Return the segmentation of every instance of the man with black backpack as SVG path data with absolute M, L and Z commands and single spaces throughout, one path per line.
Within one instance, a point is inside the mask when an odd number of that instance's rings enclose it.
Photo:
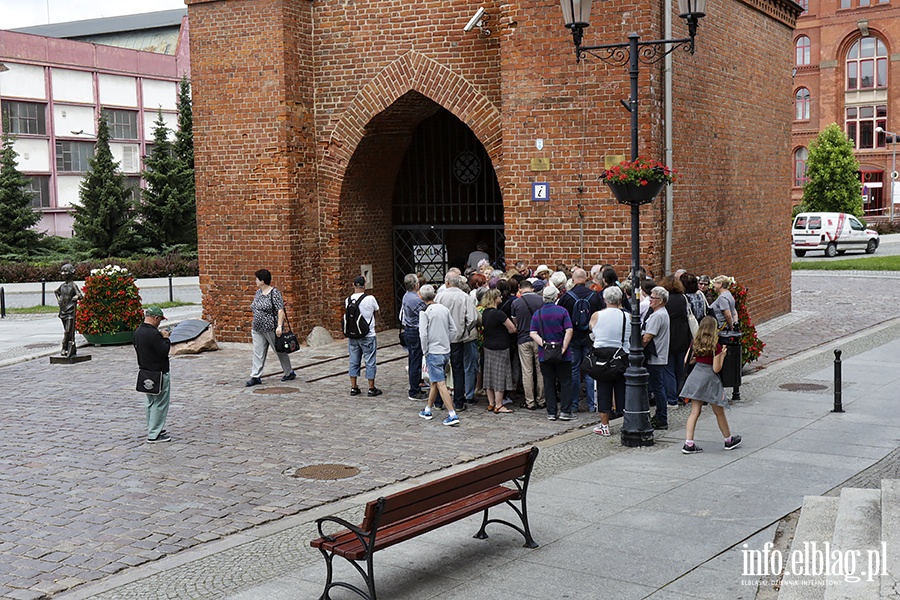
M 577 412 L 581 385 L 581 361 L 592 352 L 593 343 L 590 337 L 591 330 L 590 325 L 591 316 L 596 312 L 606 307 L 601 295 L 586 286 L 588 276 L 586 271 L 580 267 L 573 270 L 572 279 L 573 287 L 560 297 L 557 303 L 568 311 L 573 325 L 573 336 L 570 346 L 572 353 L 572 413 Z M 594 380 L 585 374 L 586 397 L 589 411 L 596 412 L 596 405 L 594 385 Z
M 377 347 L 375 327 L 375 314 L 380 308 L 376 299 L 372 296 L 365 293 L 366 279 L 360 275 L 353 280 L 354 293 L 344 300 L 345 312 L 342 321 L 342 332 L 348 338 L 349 358 L 350 396 L 360 395 L 361 391 L 357 384 L 357 380 L 361 370 L 361 359 L 365 360 L 366 377 L 368 381 L 367 397 L 375 397 L 381 395 L 382 391 L 375 387 L 376 369 L 376 355 Z

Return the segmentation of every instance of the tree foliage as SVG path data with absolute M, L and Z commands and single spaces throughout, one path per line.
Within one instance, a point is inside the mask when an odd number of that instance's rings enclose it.
M 32 228 L 41 220 L 41 214 L 32 209 L 32 194 L 24 188 L 31 181 L 18 170 L 17 154 L 13 148 L 14 140 L 8 134 L 2 134 L 2 150 L 0 150 L 0 254 L 20 254 L 32 251 L 39 245 L 41 235 Z
M 164 250 L 180 244 L 195 249 L 197 244 L 192 127 L 192 112 L 189 83 L 183 78 L 179 87 L 178 110 L 178 125 L 174 142 L 170 141 L 170 130 L 166 127 L 161 110 L 154 124 L 154 136 L 153 147 L 149 156 L 145 157 L 145 171 L 141 174 L 148 185 L 143 192 L 140 209 L 142 234 L 147 244 L 158 250 Z
M 109 128 L 105 117 L 101 116 L 98 122 L 98 132 L 94 155 L 89 162 L 89 168 L 80 185 L 79 192 L 80 205 L 74 208 L 74 228 L 76 236 L 88 244 L 94 256 L 120 256 L 128 254 L 138 246 L 135 224 L 135 213 L 131 190 L 127 185 L 126 178 L 119 170 L 119 163 L 113 158 L 109 145 Z
M 862 218 L 862 203 L 861 186 L 858 177 L 859 164 L 853 153 L 854 147 L 852 142 L 837 124 L 833 123 L 822 131 L 810 145 L 807 163 L 807 172 L 808 180 L 804 187 L 802 202 L 804 210 L 818 212 L 845 212 Z

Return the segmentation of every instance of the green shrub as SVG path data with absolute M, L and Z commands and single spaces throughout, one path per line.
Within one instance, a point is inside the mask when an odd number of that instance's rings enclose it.
M 84 280 L 89 275 L 91 270 L 101 268 L 107 265 L 117 265 L 125 268 L 137 278 L 154 278 L 172 276 L 197 276 L 199 271 L 197 256 L 173 254 L 134 259 L 120 259 L 116 258 L 83 260 L 76 260 L 69 258 L 46 261 L 27 262 L 12 260 L 0 260 L 0 283 L 18 283 L 46 281 L 61 281 L 60 268 L 69 261 L 75 266 L 75 279 Z

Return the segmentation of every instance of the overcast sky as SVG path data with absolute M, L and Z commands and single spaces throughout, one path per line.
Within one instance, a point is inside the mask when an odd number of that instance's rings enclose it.
M 0 27 L 7 29 L 98 18 L 167 10 L 186 7 L 183 0 L 11 0 L 0 0 Z

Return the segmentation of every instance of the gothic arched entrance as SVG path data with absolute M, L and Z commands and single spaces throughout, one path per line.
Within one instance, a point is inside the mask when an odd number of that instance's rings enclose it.
M 398 304 L 404 292 L 402 281 L 406 273 L 422 273 L 429 283 L 440 284 L 447 269 L 453 265 L 464 269 L 464 263 L 479 241 L 486 242 L 492 262 L 502 261 L 504 246 L 502 195 L 490 157 L 472 130 L 446 109 L 439 108 L 434 114 L 421 122 L 416 129 L 398 172 L 393 196 L 394 266 L 396 292 L 395 297 Z

